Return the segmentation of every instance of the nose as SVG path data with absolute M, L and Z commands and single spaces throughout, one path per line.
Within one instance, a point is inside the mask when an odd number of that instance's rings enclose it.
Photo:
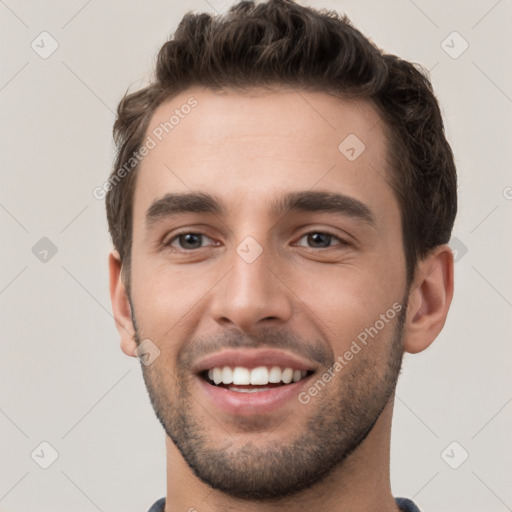
M 250 332 L 270 322 L 278 324 L 283 324 L 288 321 L 292 313 L 292 301 L 293 293 L 288 286 L 284 274 L 279 271 L 280 265 L 276 261 L 271 259 L 270 251 L 263 249 L 260 255 L 253 261 L 242 253 L 234 250 L 229 262 L 230 270 L 215 288 L 214 295 L 211 305 L 211 312 L 215 321 L 225 327 L 235 326 L 245 332 Z

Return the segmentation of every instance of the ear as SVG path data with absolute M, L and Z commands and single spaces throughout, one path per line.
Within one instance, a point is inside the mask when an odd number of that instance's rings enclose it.
M 454 285 L 454 264 L 453 253 L 448 245 L 442 245 L 437 248 L 419 263 L 410 293 L 406 321 L 404 328 L 404 351 L 411 353 L 417 353 L 426 349 L 436 338 L 444 326 L 453 295 Z
M 131 308 L 126 289 L 122 279 L 122 272 L 121 274 L 122 265 L 119 254 L 115 249 L 109 253 L 110 294 L 112 307 L 117 328 L 121 338 L 121 349 L 127 356 L 136 357 L 134 351 L 137 346 L 134 336 L 135 331 L 132 320 L 131 313 Z

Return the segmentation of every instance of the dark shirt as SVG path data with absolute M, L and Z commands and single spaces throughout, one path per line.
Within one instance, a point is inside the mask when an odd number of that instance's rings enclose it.
M 417 506 L 410 500 L 406 498 L 395 498 L 396 503 L 402 512 L 420 512 Z M 162 498 L 155 502 L 148 512 L 164 512 L 165 504 L 165 498 Z

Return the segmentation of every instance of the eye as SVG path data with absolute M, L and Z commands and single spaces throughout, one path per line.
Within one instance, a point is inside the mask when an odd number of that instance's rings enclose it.
M 314 231 L 302 236 L 299 241 L 306 238 L 308 244 L 313 244 L 313 248 L 328 248 L 332 247 L 331 242 L 333 239 L 339 242 L 337 245 L 345 246 L 348 245 L 345 241 L 334 235 L 326 232 Z M 302 245 L 301 243 L 297 245 Z
M 205 235 L 200 233 L 187 232 L 176 235 L 167 242 L 163 243 L 165 247 L 170 247 L 179 249 L 184 250 L 192 250 L 201 248 L 203 239 L 207 239 L 211 241 L 211 239 Z M 178 243 L 178 246 L 175 244 Z

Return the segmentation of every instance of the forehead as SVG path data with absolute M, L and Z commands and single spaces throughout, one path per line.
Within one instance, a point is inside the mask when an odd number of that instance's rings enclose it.
M 146 139 L 152 147 L 140 164 L 135 195 L 135 215 L 140 217 L 155 199 L 170 192 L 206 191 L 225 198 L 227 203 L 250 206 L 264 211 L 264 199 L 286 190 L 334 189 L 362 200 L 373 193 L 375 200 L 394 201 L 386 170 L 386 141 L 381 120 L 372 104 L 363 100 L 344 100 L 325 93 L 289 89 L 236 91 L 229 88 L 219 92 L 194 86 L 160 105 L 153 114 L 146 133 Z
M 372 104 L 365 100 L 345 100 L 323 92 L 307 92 L 296 89 L 282 88 L 269 91 L 260 88 L 241 91 L 226 89 L 219 91 L 203 88 L 194 87 L 161 104 L 154 113 L 147 131 L 159 144 L 162 148 L 171 146 L 176 156 L 185 156 L 191 146 L 204 153 L 208 148 L 222 142 L 226 151 L 243 143 L 244 137 L 278 140 L 287 144 L 279 152 L 280 156 L 292 143 L 298 157 L 305 155 L 312 159 L 320 150 L 328 148 L 330 154 L 338 156 L 338 145 L 345 136 L 351 134 L 357 135 L 376 150 L 375 144 L 382 135 L 381 120 Z M 268 157 L 272 155 L 273 145 L 268 152 L 261 152 L 261 147 L 255 146 L 258 151 L 250 151 L 252 144 L 247 143 L 244 149 L 248 151 L 248 156 Z

